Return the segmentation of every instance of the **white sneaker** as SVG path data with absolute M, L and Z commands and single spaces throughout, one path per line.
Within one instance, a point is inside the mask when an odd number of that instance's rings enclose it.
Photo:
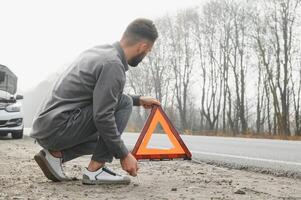
M 130 184 L 131 181 L 129 177 L 125 175 L 120 175 L 112 171 L 106 167 L 103 167 L 98 170 L 94 172 L 89 171 L 87 168 L 84 169 L 82 183 L 85 184 L 91 185 L 100 184 Z
M 49 151 L 45 149 L 42 149 L 39 153 L 34 156 L 34 158 L 37 163 L 43 172 L 46 177 L 51 180 L 55 182 L 65 181 L 70 180 L 65 174 L 62 167 L 62 158 L 57 158 L 51 155 Z

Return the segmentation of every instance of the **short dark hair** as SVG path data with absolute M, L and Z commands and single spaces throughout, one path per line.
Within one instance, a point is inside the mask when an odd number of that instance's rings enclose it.
M 123 39 L 124 37 L 128 42 L 132 44 L 137 42 L 141 40 L 142 39 L 146 39 L 152 42 L 156 42 L 154 41 L 158 38 L 158 34 L 157 29 L 152 21 L 148 19 L 143 18 L 139 18 L 135 20 L 128 25 L 123 35 Z

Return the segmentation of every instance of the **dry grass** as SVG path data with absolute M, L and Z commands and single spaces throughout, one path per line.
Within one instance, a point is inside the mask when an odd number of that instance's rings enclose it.
M 271 135 L 267 133 L 249 133 L 243 134 L 241 133 L 237 134 L 220 132 L 212 131 L 207 131 L 205 132 L 196 132 L 188 134 L 186 135 L 193 135 L 212 136 L 229 137 L 248 138 L 267 139 L 286 140 L 290 140 L 301 141 L 301 136 L 295 136 L 277 135 Z

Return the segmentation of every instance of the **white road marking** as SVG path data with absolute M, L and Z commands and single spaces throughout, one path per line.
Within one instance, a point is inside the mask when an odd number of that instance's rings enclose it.
M 200 154 L 210 155 L 224 157 L 229 157 L 233 158 L 249 160 L 258 161 L 269 162 L 283 164 L 292 165 L 296 165 L 301 166 L 301 163 L 288 161 L 276 160 L 261 158 L 252 157 L 242 156 L 228 154 L 214 153 L 209 152 L 195 151 L 191 151 L 191 153 L 195 153 Z

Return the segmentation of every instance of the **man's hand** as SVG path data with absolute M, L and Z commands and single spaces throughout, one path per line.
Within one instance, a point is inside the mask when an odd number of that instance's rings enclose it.
M 125 157 L 126 158 L 120 159 L 120 161 L 121 165 L 123 170 L 124 170 L 130 174 L 130 175 L 135 177 L 136 175 L 137 177 L 137 172 L 139 168 L 138 165 L 137 161 L 134 156 L 130 153 Z
M 156 99 L 152 97 L 146 96 L 141 96 L 139 101 L 141 106 L 142 106 L 146 109 L 150 109 L 152 106 L 153 105 L 161 105 L 159 101 Z

